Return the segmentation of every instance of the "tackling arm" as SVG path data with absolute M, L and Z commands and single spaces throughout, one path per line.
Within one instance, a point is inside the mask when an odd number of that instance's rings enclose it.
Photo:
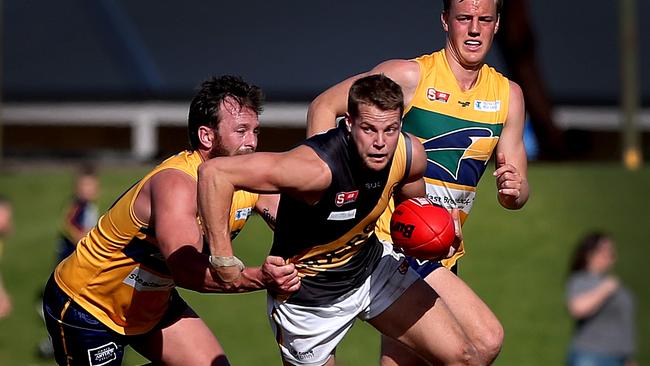
M 294 268 L 285 268 L 278 266 L 276 273 L 278 277 L 274 277 L 256 267 L 245 268 L 239 280 L 232 283 L 214 280 L 209 270 L 209 264 L 208 257 L 201 253 L 202 245 L 202 234 L 196 217 L 197 213 L 197 207 L 196 182 L 188 175 L 176 170 L 169 169 L 158 173 L 151 178 L 149 187 L 151 207 L 151 214 L 150 223 L 154 227 L 159 248 L 164 257 L 176 284 L 181 287 L 200 292 L 246 292 L 262 289 L 272 285 L 278 291 L 288 290 L 290 286 L 284 276 L 284 272 L 291 272 Z M 262 268 L 269 265 L 265 262 Z
M 282 153 L 261 153 L 215 158 L 203 163 L 199 168 L 198 201 L 201 218 L 212 256 L 217 257 L 232 257 L 233 253 L 229 232 L 229 211 L 232 201 L 232 194 L 236 188 L 261 193 L 284 193 L 296 196 L 311 204 L 319 199 L 322 192 L 330 183 L 331 173 L 328 167 L 316 154 L 313 150 L 305 146 L 300 146 L 290 151 Z M 212 266 L 216 274 L 226 281 L 232 281 L 239 277 L 239 269 L 225 264 Z

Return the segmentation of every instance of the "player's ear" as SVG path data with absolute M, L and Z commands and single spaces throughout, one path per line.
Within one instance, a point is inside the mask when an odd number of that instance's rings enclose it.
M 350 114 L 346 112 L 344 117 L 344 121 L 346 128 L 349 134 L 350 132 L 351 134 L 351 118 Z
M 215 137 L 215 133 L 213 129 L 207 126 L 201 126 L 198 128 L 198 132 L 199 142 L 207 148 L 212 148 L 213 142 Z
M 499 28 L 500 20 L 500 15 L 501 14 L 497 13 L 497 17 L 494 31 L 494 34 L 496 34 Z
M 446 32 L 448 32 L 448 22 L 447 20 L 448 16 L 448 12 L 443 11 L 440 15 L 440 19 L 442 24 L 443 30 Z

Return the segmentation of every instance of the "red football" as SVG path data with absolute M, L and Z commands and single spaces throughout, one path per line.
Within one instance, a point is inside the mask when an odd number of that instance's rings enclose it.
M 448 256 L 455 238 L 454 221 L 449 211 L 443 207 L 435 204 L 427 198 L 417 197 L 404 201 L 398 205 L 392 215 L 390 226 L 393 243 L 402 249 L 406 255 L 422 259 L 440 259 Z

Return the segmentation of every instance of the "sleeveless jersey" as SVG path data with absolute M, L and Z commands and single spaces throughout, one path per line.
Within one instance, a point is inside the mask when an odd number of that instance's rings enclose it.
M 75 251 L 55 268 L 54 277 L 59 287 L 73 300 L 111 329 L 121 334 L 133 335 L 147 332 L 159 322 L 167 310 L 171 292 L 175 285 L 170 271 L 158 248 L 153 228 L 136 217 L 134 210 L 135 200 L 145 183 L 155 174 L 166 169 L 176 169 L 197 180 L 197 169 L 203 160 L 198 152 L 185 151 L 167 159 L 124 193 L 100 219 L 97 224 L 85 237 L 80 240 Z M 241 191 L 237 191 L 233 197 L 230 219 L 232 233 L 236 235 L 245 223 L 257 199 L 257 194 Z
M 306 305 L 319 305 L 329 303 L 362 284 L 372 271 L 382 255 L 382 247 L 373 232 L 378 218 L 385 209 L 394 189 L 410 171 L 411 141 L 400 135 L 397 149 L 392 159 L 383 170 L 377 172 L 364 169 L 354 144 L 348 141 L 348 133 L 342 123 L 339 127 L 306 140 L 304 144 L 312 148 L 331 170 L 332 182 L 317 204 L 311 205 L 285 194 L 281 194 L 271 255 L 278 255 L 295 264 L 302 280 L 300 290 L 285 300 L 291 303 Z
M 444 50 L 414 59 L 420 65 L 420 80 L 411 103 L 406 107 L 403 122 L 403 130 L 417 136 L 425 147 L 428 162 L 425 177 L 427 196 L 435 202 L 449 209 L 457 207 L 460 211 L 461 223 L 465 222 L 475 200 L 476 188 L 497 143 L 508 114 L 509 96 L 509 80 L 487 65 L 483 65 L 473 88 L 464 92 L 460 89 L 447 61 Z M 390 240 L 390 231 L 389 224 L 393 206 L 391 201 L 391 207 L 379 221 L 377 235 L 383 239 Z M 454 256 L 441 262 L 450 269 L 464 253 L 464 244 L 462 244 Z

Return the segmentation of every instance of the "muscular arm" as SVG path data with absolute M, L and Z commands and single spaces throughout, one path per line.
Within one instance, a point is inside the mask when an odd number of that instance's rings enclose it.
M 511 209 L 520 209 L 527 201 L 529 197 L 529 187 L 527 177 L 527 158 L 523 140 L 523 136 L 525 112 L 524 102 L 521 89 L 515 82 L 510 82 L 509 112 L 500 138 L 496 148 L 496 169 L 493 175 L 496 177 L 496 181 L 498 192 L 498 201 L 504 208 Z
M 396 204 L 413 197 L 421 197 L 426 196 L 426 191 L 423 176 L 427 163 L 426 154 L 423 146 L 417 138 L 409 134 L 408 135 L 412 143 L 412 157 L 411 168 L 405 181 L 401 188 L 394 194 L 395 198 Z
M 307 118 L 307 135 L 312 136 L 317 133 L 326 131 L 334 127 L 336 122 L 336 118 L 344 115 L 347 109 L 348 92 L 353 83 L 358 79 L 365 76 L 382 73 L 390 78 L 401 86 L 404 94 L 404 98 L 405 106 L 410 104 L 418 84 L 420 75 L 419 66 L 415 61 L 407 60 L 388 60 L 378 65 L 369 71 L 349 78 L 333 86 L 315 98 L 310 105 Z
M 197 208 L 196 182 L 189 176 L 177 170 L 168 169 L 154 175 L 149 182 L 149 190 L 151 205 L 150 225 L 154 228 L 159 248 L 166 260 L 176 284 L 182 287 L 201 292 L 246 292 L 265 288 L 268 280 L 259 268 L 246 268 L 239 282 L 229 284 L 214 280 L 209 271 L 208 257 L 201 253 L 202 245 L 202 234 L 196 218 Z
M 231 205 L 233 190 L 240 189 L 261 193 L 287 193 L 311 203 L 319 199 L 322 192 L 331 182 L 331 173 L 328 167 L 316 154 L 313 150 L 305 146 L 300 146 L 290 151 L 282 153 L 257 153 L 212 159 L 202 164 L 199 168 L 198 198 L 199 210 L 212 256 L 232 256 L 233 252 L 229 232 L 229 222 L 227 213 Z

